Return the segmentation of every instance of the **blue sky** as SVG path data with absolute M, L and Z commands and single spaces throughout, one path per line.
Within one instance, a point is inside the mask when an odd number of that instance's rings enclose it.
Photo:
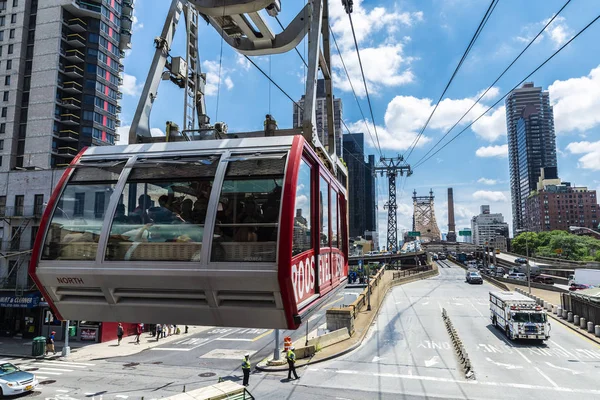
M 409 1 L 355 0 L 353 19 L 357 33 L 382 151 L 388 157 L 406 153 L 441 93 L 489 4 L 488 0 L 415 0 Z M 436 196 L 436 217 L 442 233 L 447 230 L 446 187 L 453 186 L 458 229 L 469 226 L 470 217 L 478 212 L 480 204 L 489 204 L 493 212 L 502 212 L 510 224 L 511 220 L 505 116 L 502 102 L 434 157 L 415 169 L 413 176 L 400 182 L 398 223 L 401 230 L 411 228 L 413 189 L 424 196 L 432 187 Z M 600 190 L 600 40 L 600 25 L 599 21 L 529 79 L 549 92 L 554 110 L 560 178 L 578 185 Z M 413 166 L 461 116 L 563 4 L 564 0 L 501 0 L 451 86 L 409 161 Z M 212 121 L 225 121 L 231 131 L 262 130 L 263 116 L 270 111 L 282 127 L 292 126 L 292 103 L 231 48 L 223 44 L 220 79 L 218 74 L 221 48 L 220 36 L 212 27 L 201 24 L 199 35 L 202 69 L 208 75 L 206 104 Z M 570 3 L 547 30 L 450 135 L 457 133 L 515 85 L 564 43 L 600 13 L 600 3 L 595 0 L 577 0 Z M 165 0 L 145 0 L 136 2 L 136 20 L 131 50 L 125 59 L 125 76 L 121 136 L 125 139 L 154 50 L 153 39 L 160 34 L 170 2 Z M 295 52 L 254 59 L 293 99 L 299 99 L 304 92 L 305 67 Z M 331 23 L 364 111 L 368 109 L 351 37 L 348 18 L 337 0 L 330 0 Z M 343 118 L 353 131 L 364 132 L 369 153 L 379 155 L 372 144 L 336 52 L 333 47 L 334 94 L 343 100 Z M 183 93 L 172 84 L 162 83 L 153 109 L 152 126 L 163 131 L 165 120 L 182 120 Z M 387 181 L 378 178 L 380 239 L 385 242 L 387 215 L 382 205 L 387 197 Z M 302 7 L 302 1 L 284 1 L 280 18 L 284 24 L 290 21 Z M 179 29 L 171 54 L 182 54 L 184 50 L 183 30 Z M 275 21 L 266 17 L 275 33 L 279 31 Z M 307 52 L 303 43 L 297 46 L 301 54 Z

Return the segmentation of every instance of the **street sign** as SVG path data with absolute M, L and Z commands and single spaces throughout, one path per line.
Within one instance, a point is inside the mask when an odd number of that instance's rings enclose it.
M 409 231 L 408 233 L 408 237 L 419 237 L 421 236 L 421 232 L 417 231 Z
M 459 236 L 472 236 L 472 231 L 468 230 L 462 230 L 464 231 L 459 231 Z
M 562 252 L 562 249 L 558 248 L 560 249 L 555 249 L 555 253 L 558 254 L 562 254 L 563 250 Z

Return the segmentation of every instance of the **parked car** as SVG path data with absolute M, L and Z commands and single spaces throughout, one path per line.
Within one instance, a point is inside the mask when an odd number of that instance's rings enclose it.
M 569 290 L 572 291 L 582 290 L 590 288 L 590 286 L 582 284 L 580 284 L 574 283 L 570 285 Z
M 466 281 L 471 284 L 483 284 L 483 280 L 481 275 L 476 271 L 467 271 L 466 277 Z
M 525 258 L 521 257 L 514 259 L 514 263 L 521 264 L 526 264 L 527 262 L 527 260 Z
M 37 387 L 38 381 L 34 374 L 24 371 L 23 371 L 16 366 L 10 363 L 2 363 L 0 366 L 0 397 L 11 395 L 17 395 L 32 391 Z
M 554 284 L 554 280 L 550 277 L 544 276 L 537 276 L 532 278 L 532 281 L 537 283 L 541 283 L 545 284 L 552 285 Z
M 447 258 L 445 254 L 439 254 L 438 258 L 440 259 L 438 260 L 446 260 Z
M 438 259 L 438 255 L 437 254 L 433 254 L 433 257 L 432 257 L 434 261 L 437 261 Z

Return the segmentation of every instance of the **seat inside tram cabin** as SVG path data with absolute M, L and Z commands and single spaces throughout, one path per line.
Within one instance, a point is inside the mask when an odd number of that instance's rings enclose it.
M 139 158 L 131 170 L 119 198 L 112 220 L 104 261 L 195 261 L 199 260 L 216 170 L 221 157 L 217 156 L 197 157 Z M 211 262 L 256 261 L 275 262 L 277 254 L 277 237 L 286 154 L 280 153 L 267 156 L 239 155 L 227 159 L 228 165 L 218 199 L 212 244 Z M 58 202 L 45 242 L 42 260 L 95 260 L 101 230 L 111 195 L 117 190 L 117 184 L 127 159 L 118 160 L 80 162 Z

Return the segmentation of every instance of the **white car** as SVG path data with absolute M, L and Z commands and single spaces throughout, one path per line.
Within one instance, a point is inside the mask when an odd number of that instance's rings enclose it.
M 520 280 L 524 281 L 527 281 L 527 276 L 523 273 L 511 273 L 506 276 L 506 277 L 510 279 Z
M 36 388 L 39 383 L 34 374 L 21 370 L 15 365 L 8 363 L 2 363 L 0 366 L 0 397 L 11 395 L 17 395 L 32 391 Z

